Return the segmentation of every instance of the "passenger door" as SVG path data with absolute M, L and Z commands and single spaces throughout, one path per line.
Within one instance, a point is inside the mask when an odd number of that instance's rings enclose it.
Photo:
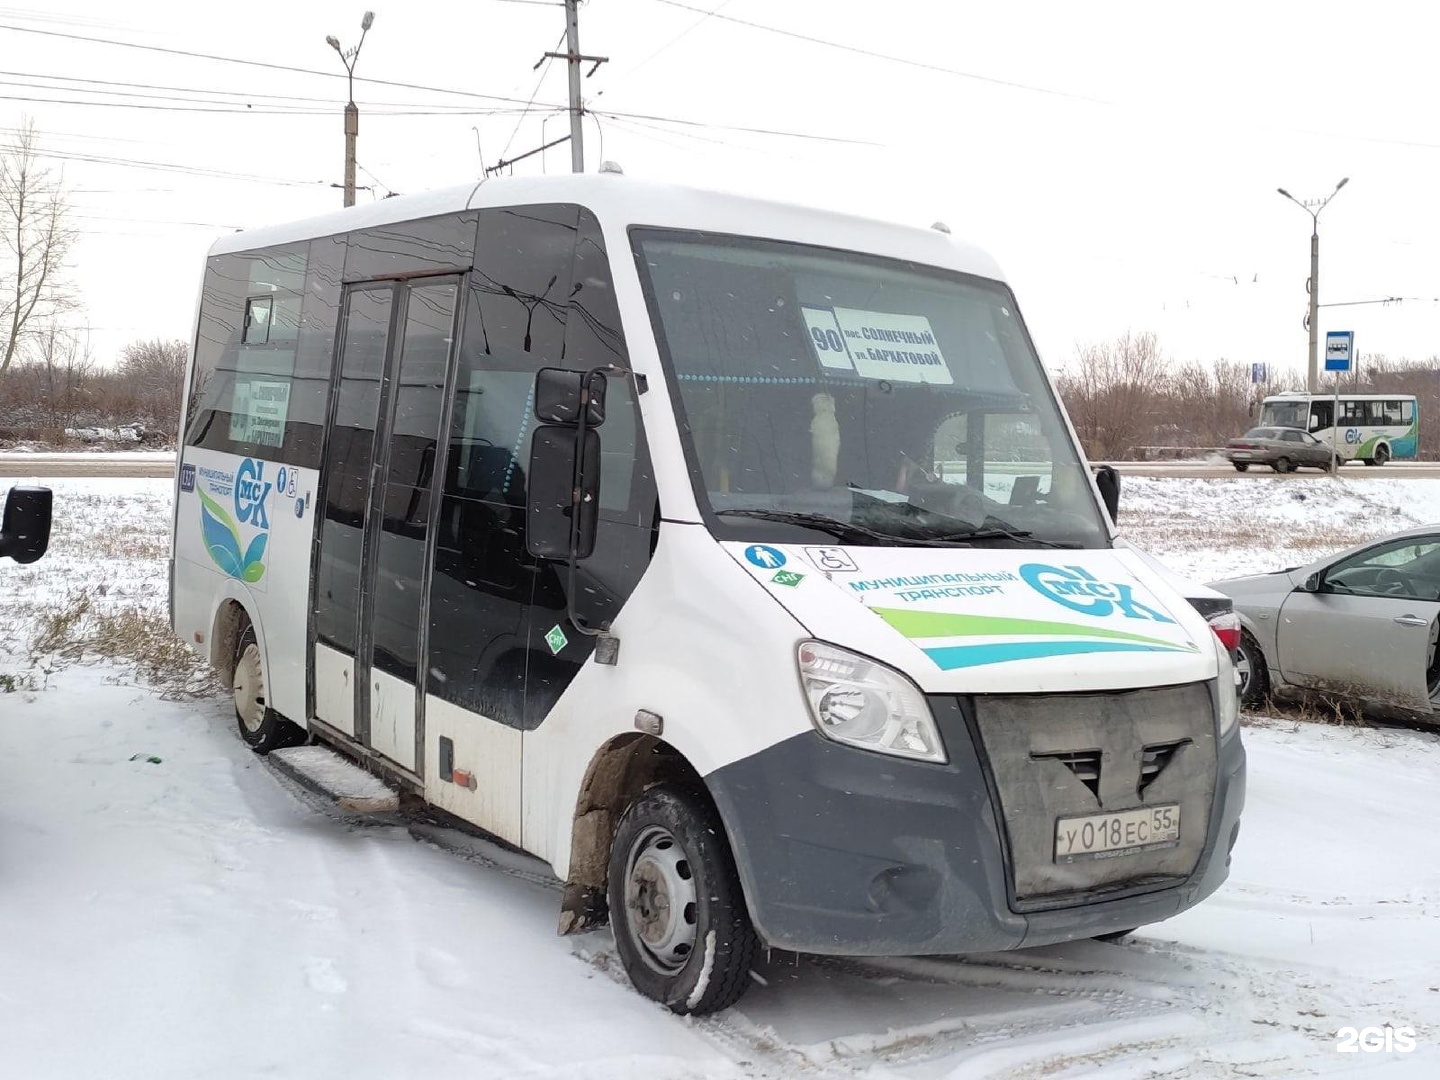
M 1424 536 L 1389 541 L 1336 563 L 1324 571 L 1317 591 L 1296 590 L 1282 604 L 1277 629 L 1277 650 L 1282 676 L 1293 684 L 1401 708 L 1429 711 L 1432 687 L 1437 683 L 1436 643 L 1440 628 L 1440 587 L 1431 568 L 1440 563 L 1440 537 Z
M 313 614 L 314 717 L 344 734 L 365 742 L 365 725 L 356 721 L 369 715 L 368 693 L 355 665 L 360 646 L 362 579 L 376 438 L 394 306 L 393 282 L 346 288 L 342 303 L 340 355 L 324 462 L 312 608 Z
M 338 382 L 325 466 L 323 517 L 316 558 L 314 671 L 315 717 L 407 770 L 420 772 L 424 709 L 416 686 L 423 680 L 423 612 L 428 583 L 426 568 L 446 376 L 454 335 L 458 278 L 450 275 L 403 283 L 383 282 L 346 289 Z
M 438 447 L 444 404 L 446 376 L 454 334 L 458 277 L 448 276 L 414 283 L 399 290 L 404 307 L 396 326 L 402 328 L 392 348 L 389 369 L 391 374 L 383 449 L 376 464 L 377 485 L 372 497 L 373 559 L 369 560 L 361 607 L 370 606 L 370 635 L 363 635 L 369 694 L 369 746 L 390 760 L 419 773 L 422 755 L 423 710 L 416 687 L 421 684 L 422 616 Z

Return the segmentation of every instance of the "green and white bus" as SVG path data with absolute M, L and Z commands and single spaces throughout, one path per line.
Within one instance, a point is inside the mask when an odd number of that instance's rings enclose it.
M 1414 459 L 1418 452 L 1419 408 L 1415 395 L 1371 393 L 1339 395 L 1337 420 L 1335 396 L 1297 391 L 1268 396 L 1263 400 L 1259 426 L 1296 428 L 1307 431 L 1328 446 L 1333 446 L 1342 462 L 1361 460 L 1367 465 L 1382 466 L 1388 461 Z
M 1206 898 L 1226 879 L 1246 788 L 1233 656 L 1240 628 L 1228 598 L 1176 578 L 1116 536 L 1117 476 L 1090 469 L 995 262 L 940 230 L 908 227 L 602 174 L 495 180 L 222 238 L 205 263 L 177 479 L 171 586 L 173 629 L 230 680 L 240 735 L 257 751 L 354 766 L 545 861 L 563 884 L 561 932 L 611 925 L 621 963 L 637 988 L 681 1014 L 715 1011 L 740 997 L 758 948 L 837 955 L 956 954 L 1114 935 L 1173 916 Z

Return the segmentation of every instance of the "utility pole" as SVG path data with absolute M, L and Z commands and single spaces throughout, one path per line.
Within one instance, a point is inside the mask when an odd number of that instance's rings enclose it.
M 568 140 L 571 145 L 572 172 L 581 174 L 584 170 L 583 133 L 584 109 L 580 91 L 580 65 L 587 62 L 592 65 L 585 77 L 591 77 L 602 63 L 608 62 L 609 57 L 588 55 L 580 53 L 578 29 L 578 0 L 565 0 L 567 52 L 545 52 L 533 68 L 537 70 L 550 59 L 564 59 L 568 65 L 570 134 L 510 159 L 503 159 L 483 170 L 487 177 L 518 162 Z
M 353 88 L 353 72 L 366 34 L 373 23 L 374 15 L 373 11 L 366 11 L 362 19 L 360 41 L 351 50 L 342 50 L 338 39 L 334 36 L 327 36 L 326 41 L 340 57 L 347 71 L 348 101 L 344 111 L 345 155 L 344 184 L 344 207 L 352 207 L 355 203 L 356 181 L 356 143 L 358 135 L 358 109 L 354 101 Z
M 1309 294 L 1309 309 L 1307 321 L 1309 340 L 1307 390 L 1313 396 L 1318 390 L 1318 318 L 1319 296 L 1319 257 L 1318 216 L 1335 194 L 1348 183 L 1348 177 L 1342 179 L 1331 193 L 1322 200 L 1313 200 L 1300 201 L 1283 188 L 1277 188 L 1278 192 L 1310 214 L 1312 218 L 1312 231 L 1310 252 L 1311 270 L 1307 286 Z
M 584 167 L 582 108 L 580 89 L 580 74 L 579 65 L 581 61 L 578 26 L 578 0 L 565 0 L 566 15 L 567 59 L 569 90 L 572 173 L 583 173 Z

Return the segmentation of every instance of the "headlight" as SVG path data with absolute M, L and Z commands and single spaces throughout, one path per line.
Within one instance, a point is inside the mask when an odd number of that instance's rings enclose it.
M 948 759 L 925 697 L 907 678 L 880 663 L 831 645 L 809 641 L 798 646 L 798 663 L 801 680 L 814 723 L 822 735 L 835 741 L 865 749 L 920 760 L 943 763 Z

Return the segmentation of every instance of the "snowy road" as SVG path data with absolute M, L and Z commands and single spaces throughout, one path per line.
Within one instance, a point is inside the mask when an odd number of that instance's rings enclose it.
M 940 1077 L 1187 1076 L 1347 1075 L 1360 1065 L 1386 1076 L 1434 1076 L 1440 1069 L 1440 839 L 1429 823 L 1440 787 L 1440 738 L 1416 733 L 1285 726 L 1249 730 L 1252 789 L 1232 882 L 1207 904 L 1118 946 L 1091 942 L 962 960 L 826 961 L 775 957 L 757 973 L 765 980 L 733 1010 L 707 1021 L 681 1021 L 632 993 L 621 976 L 606 932 L 568 940 L 555 936 L 556 893 L 462 853 L 479 843 L 444 831 L 441 846 L 399 824 L 358 826 L 312 805 L 238 742 L 223 703 L 167 704 L 95 667 L 70 671 L 45 693 L 11 695 L 0 704 L 0 1012 L 6 1076 L 21 1078 L 362 1077 L 673 1077 L 794 1076 Z M 1339 1055 L 1333 1047 L 1340 1027 L 1413 1026 L 1420 1046 L 1410 1054 Z
M 730 1078 L 735 1077 L 998 1078 L 1440 1076 L 1440 737 L 1425 733 L 1266 723 L 1249 726 L 1250 794 L 1231 881 L 1201 907 L 1116 945 L 1088 942 L 993 956 L 860 963 L 773 956 L 756 973 L 763 981 L 735 1008 L 710 1020 L 678 1020 L 628 989 L 605 931 L 570 939 L 555 936 L 558 896 L 532 874 L 506 873 L 487 863 L 485 847 L 458 833 L 350 822 L 315 806 L 241 746 L 223 702 L 168 703 L 104 665 L 48 673 L 28 658 L 25 619 L 85 590 L 107 605 L 162 609 L 169 481 L 59 480 L 55 547 L 42 563 L 0 569 L 0 1079 L 97 1080 L 280 1077 L 308 1080 L 432 1077 Z M 1126 530 L 1180 568 L 1201 577 L 1298 558 L 1319 537 L 1335 546 L 1440 516 L 1440 483 L 1327 485 L 1327 499 L 1254 501 L 1243 481 L 1147 480 L 1127 488 Z M 1416 1029 L 1415 1051 L 1338 1053 L 1337 1031 L 1388 1024 Z M 6 674 L 36 686 L 3 692 Z

